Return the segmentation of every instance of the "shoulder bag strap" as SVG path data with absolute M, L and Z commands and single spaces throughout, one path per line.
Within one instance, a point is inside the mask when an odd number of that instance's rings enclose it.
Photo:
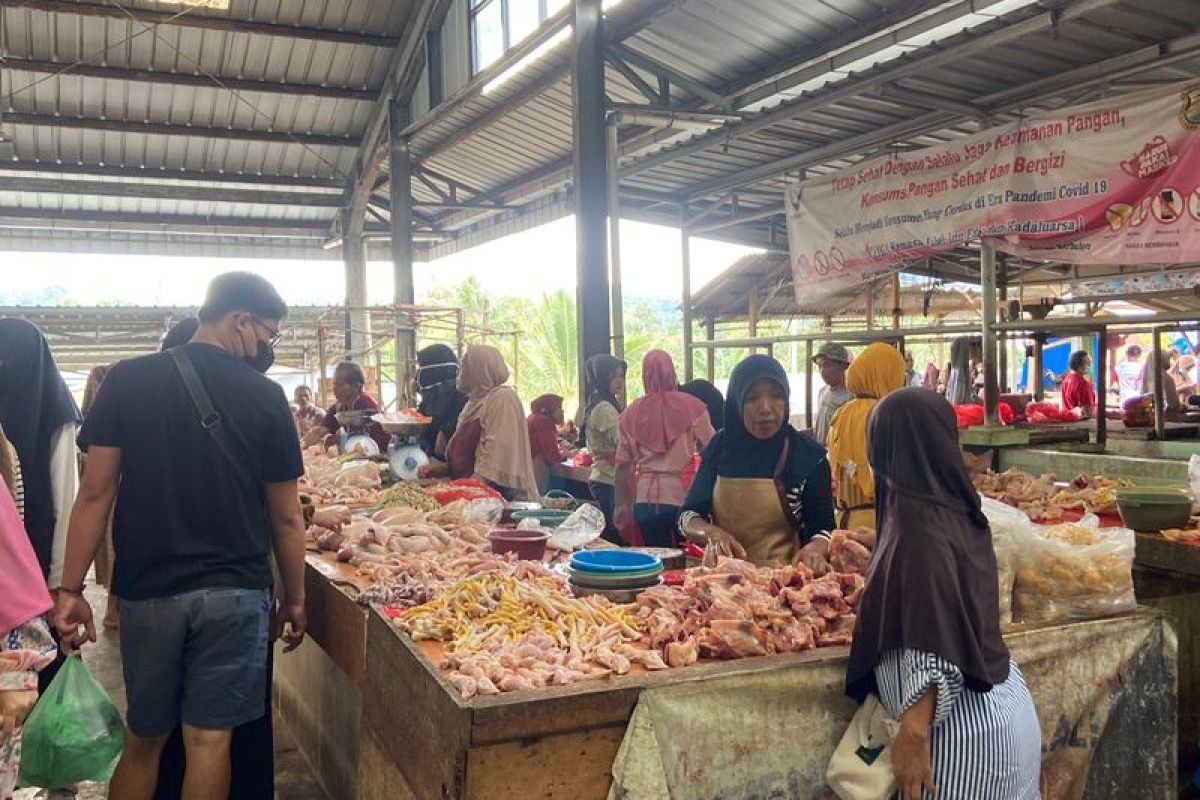
M 785 437 L 785 442 L 775 468 L 773 482 L 785 517 L 794 528 L 799 528 L 800 522 L 793 513 L 787 497 L 787 491 L 782 478 L 790 452 L 790 439 Z
M 248 485 L 253 486 L 258 484 L 245 465 L 236 455 L 236 448 L 219 412 L 215 409 L 203 384 L 189 356 L 182 346 L 167 350 L 190 395 L 203 427 L 210 436 L 240 479 Z

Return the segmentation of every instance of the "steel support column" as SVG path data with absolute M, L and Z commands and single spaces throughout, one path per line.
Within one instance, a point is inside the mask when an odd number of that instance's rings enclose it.
M 584 397 L 583 370 L 588 357 L 610 351 L 610 320 L 608 276 L 608 201 L 605 129 L 605 80 L 602 0 L 573 0 L 574 27 L 572 60 L 573 66 L 574 189 L 576 206 L 577 254 L 577 318 L 581 397 Z
M 1152 389 L 1155 412 L 1154 419 L 1156 441 L 1161 442 L 1165 440 L 1166 421 L 1165 417 L 1166 409 L 1164 379 L 1164 364 L 1161 339 L 1161 328 L 1152 328 L 1152 337 L 1151 361 L 1144 368 L 1153 368 Z
M 347 355 L 361 359 L 367 347 L 369 323 L 367 311 L 366 264 L 363 230 L 364 219 L 362 215 L 354 213 L 352 209 L 343 211 L 343 253 L 345 272 L 346 310 L 346 330 L 345 345 Z
M 1094 366 L 1094 373 L 1097 401 L 1095 412 L 1096 434 L 1096 444 L 1100 452 L 1105 452 L 1107 440 L 1108 365 L 1108 341 L 1107 328 L 1101 328 L 1097 334 L 1096 356 Z
M 410 122 L 409 102 L 393 100 L 390 105 L 389 124 L 390 146 L 390 176 L 389 185 L 391 244 L 394 282 L 394 305 L 399 306 L 415 306 L 415 293 L 413 271 L 413 212 L 411 190 L 412 165 L 408 139 L 402 133 Z M 411 324 L 397 325 L 396 338 L 396 358 L 397 362 L 396 391 L 398 404 L 412 399 L 407 396 L 415 364 L 416 336 Z
M 687 228 L 688 208 L 687 203 L 679 205 L 679 214 L 681 241 L 682 304 L 683 351 L 684 365 L 684 382 L 693 380 L 693 358 L 692 347 L 693 337 L 691 303 L 692 299 L 691 282 L 691 269 L 690 236 Z
M 610 114 L 607 121 L 606 132 L 607 192 L 610 242 L 609 246 L 612 338 L 612 352 L 618 358 L 624 360 L 625 352 L 623 309 L 623 293 L 620 244 L 620 200 L 618 167 L 620 154 L 619 135 L 619 116 Z
M 1044 346 L 1045 338 L 1043 334 L 1035 333 L 1033 339 L 1033 350 L 1031 366 L 1028 373 L 1028 391 L 1032 394 L 1035 401 L 1040 402 L 1044 400 Z
M 995 330 L 997 307 L 996 268 L 996 253 L 993 246 L 985 243 L 981 245 L 982 339 L 984 386 L 985 426 L 996 426 L 1000 424 L 998 415 L 999 393 L 997 374 L 997 346 Z

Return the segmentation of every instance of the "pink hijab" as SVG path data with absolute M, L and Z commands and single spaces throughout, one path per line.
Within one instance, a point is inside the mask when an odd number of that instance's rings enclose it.
M 0 637 L 50 609 L 52 604 L 45 579 L 12 497 L 5 486 L 0 482 L 0 566 L 0 628 Z
M 643 381 L 645 396 L 633 402 L 621 416 L 620 427 L 634 442 L 655 454 L 666 453 L 676 439 L 690 429 L 699 417 L 707 414 L 706 406 L 697 398 L 679 391 L 675 368 L 670 356 L 662 350 L 652 350 L 643 359 Z

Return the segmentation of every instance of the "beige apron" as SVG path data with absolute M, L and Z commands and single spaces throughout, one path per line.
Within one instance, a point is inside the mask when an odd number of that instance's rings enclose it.
M 790 563 L 798 551 L 798 538 L 795 523 L 785 511 L 778 482 L 788 455 L 786 443 L 773 478 L 730 478 L 718 476 L 713 492 L 713 505 L 715 524 L 732 534 L 746 551 L 748 560 L 759 566 L 777 566 Z

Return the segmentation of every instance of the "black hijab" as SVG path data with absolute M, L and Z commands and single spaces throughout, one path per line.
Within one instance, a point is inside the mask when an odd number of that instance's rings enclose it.
M 752 355 L 738 364 L 732 373 L 725 405 L 723 429 L 714 440 L 713 452 L 718 453 L 717 475 L 728 478 L 771 478 L 775 473 L 784 444 L 788 443 L 788 456 L 781 479 L 786 486 L 802 485 L 826 457 L 825 449 L 809 437 L 802 436 L 787 422 L 790 415 L 790 389 L 787 375 L 778 361 L 768 355 Z M 778 432 L 769 440 L 760 440 L 746 429 L 743 417 L 743 408 L 747 394 L 756 382 L 764 377 L 780 385 L 785 397 L 784 421 Z
M 417 380 L 421 398 L 417 411 L 433 420 L 421 434 L 420 446 L 428 455 L 434 455 L 439 433 L 443 434 L 448 442 L 456 430 L 458 417 L 469 398 L 457 388 L 456 382 L 459 372 L 459 365 L 454 351 L 446 344 L 434 344 L 421 349 L 417 354 L 418 369 Z
M 48 574 L 56 519 L 50 482 L 50 469 L 52 437 L 64 424 L 81 422 L 79 410 L 56 365 L 45 337 L 37 327 L 23 319 L 0 319 L 0 424 L 16 450 L 20 460 L 25 494 L 25 526 L 43 570 Z
M 879 401 L 867 425 L 869 460 L 874 473 L 878 537 L 860 606 L 847 671 L 847 693 L 860 701 L 876 688 L 873 671 L 883 651 L 905 648 L 931 652 L 954 664 L 963 674 L 966 687 L 983 692 L 1009 678 L 1009 653 L 1000 633 L 997 568 L 988 524 L 962 461 L 954 412 L 945 398 L 921 388 L 905 388 Z
M 608 354 L 598 354 L 589 358 L 585 365 L 585 379 L 586 401 L 576 422 L 579 433 L 579 447 L 586 447 L 586 423 L 593 409 L 602 402 L 609 402 L 619 413 L 623 408 L 623 404 L 610 390 L 611 381 L 619 373 L 627 370 L 627 363 Z
M 705 404 L 714 431 L 721 430 L 723 426 L 724 405 L 725 401 L 719 389 L 709 381 L 698 379 L 680 385 L 679 391 L 686 393 L 699 399 Z

